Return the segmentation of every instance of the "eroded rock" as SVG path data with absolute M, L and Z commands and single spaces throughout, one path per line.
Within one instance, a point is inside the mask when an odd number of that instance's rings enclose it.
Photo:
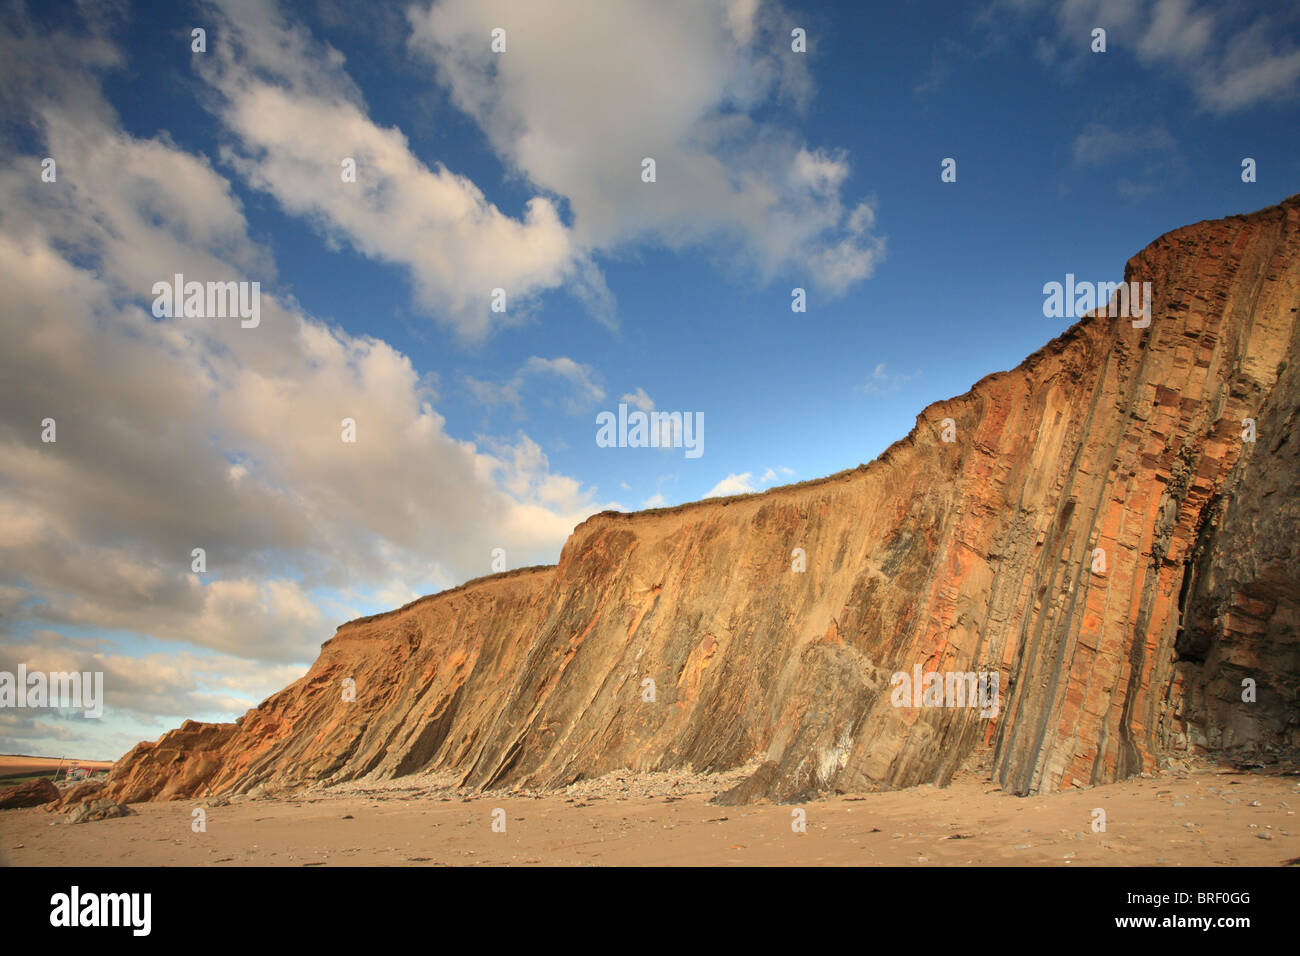
M 129 808 L 106 798 L 81 801 L 69 814 L 65 822 L 72 824 L 77 824 L 127 816 L 133 813 Z
M 754 760 L 756 774 L 730 791 L 726 801 L 805 799 L 819 794 L 946 783 L 961 768 L 976 768 L 1018 794 L 1114 781 L 1196 752 L 1271 761 L 1296 759 L 1300 516 L 1297 512 L 1300 196 L 1277 207 L 1172 231 L 1128 261 L 1124 279 L 1152 283 L 1153 313 L 1149 326 L 1094 313 L 1007 372 L 986 376 L 964 395 L 924 408 L 913 431 L 868 466 L 766 493 L 634 514 L 600 513 L 576 528 L 555 566 L 500 574 L 340 628 L 308 674 L 232 724 L 186 724 L 153 744 L 140 744 L 114 768 L 106 791 L 121 801 L 245 793 L 272 786 L 449 770 L 471 788 L 556 788 L 621 769 L 727 771 Z M 895 706 L 891 677 L 920 671 L 997 675 L 996 713 L 969 707 Z M 1241 700 L 1241 679 L 1258 683 L 1256 703 Z M 1255 420 L 1257 441 L 1244 440 L 1244 420 Z
M 43 777 L 7 786 L 0 787 L 0 810 L 39 806 L 59 799 L 60 793 L 52 781 Z

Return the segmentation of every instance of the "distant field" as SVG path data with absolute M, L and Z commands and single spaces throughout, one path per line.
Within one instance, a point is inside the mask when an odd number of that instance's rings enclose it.
M 26 755 L 0 755 L 0 780 L 22 777 L 47 776 L 51 775 L 60 767 L 60 758 L 43 757 Z M 113 766 L 113 761 L 91 760 L 75 760 L 78 766 L 92 771 L 107 770 Z M 65 770 L 70 761 L 63 759 L 62 763 Z

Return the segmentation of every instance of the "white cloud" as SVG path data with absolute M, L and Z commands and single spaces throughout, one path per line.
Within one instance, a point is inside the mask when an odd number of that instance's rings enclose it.
M 0 61 L 0 90 L 7 104 L 20 104 L 40 136 L 32 154 L 6 154 L 0 172 L 0 337 L 0 607 L 4 614 L 0 647 L 12 647 L 37 631 L 46 650 L 62 628 L 119 631 L 216 654 L 213 674 L 235 674 L 231 661 L 247 661 L 280 687 L 286 667 L 309 659 L 362 595 L 434 591 L 488 571 L 491 547 L 504 547 L 518 565 L 553 561 L 573 525 L 603 507 L 578 481 L 551 473 L 546 457 L 527 435 L 481 447 L 448 434 L 428 382 L 388 343 L 326 326 L 272 294 L 274 265 L 266 250 L 253 241 L 229 183 L 203 158 L 180 150 L 164 137 L 141 139 L 124 133 L 100 96 L 93 58 L 64 37 L 6 39 L 11 58 Z M 179 271 L 189 279 L 263 280 L 261 326 L 242 330 L 237 319 L 155 319 L 149 312 L 152 284 Z M 179 670 L 153 710 L 182 715 L 193 710 Z M 582 386 L 585 369 L 567 360 L 539 360 L 532 368 Z M 34 174 L 42 155 L 60 156 L 58 183 L 41 184 Z M 191 572 L 191 549 L 207 550 L 207 574 Z M 358 442 L 341 441 L 340 421 L 356 419 Z M 57 443 L 41 443 L 41 422 L 56 419 Z M 28 82 L 30 63 L 47 64 L 39 87 Z M 230 693 L 212 697 L 219 710 L 240 697 Z M 189 651 L 167 650 L 180 667 Z
M 1194 11 L 1189 0 L 1158 0 L 1153 11 L 1149 25 L 1139 42 L 1139 51 L 1150 58 L 1189 61 L 1204 56 L 1211 46 L 1214 30 L 1214 17 L 1211 13 Z
M 219 37 L 210 56 L 199 60 L 201 75 L 221 94 L 217 114 L 236 143 L 226 156 L 254 187 L 271 193 L 290 212 L 313 220 L 335 241 L 348 243 L 364 255 L 409 269 L 418 303 L 469 339 L 483 338 L 495 323 L 513 323 L 536 294 L 568 283 L 604 321 L 612 321 L 612 301 L 598 272 L 564 226 L 554 201 L 542 195 L 530 199 L 520 220 L 504 215 L 472 181 L 439 165 L 429 168 L 414 155 L 402 131 L 373 123 L 338 51 L 314 39 L 303 27 L 288 22 L 264 0 L 219 0 Z M 489 311 L 494 288 L 506 291 L 506 313 Z M 341 164 L 346 157 L 356 161 L 356 183 L 343 182 Z
M 551 359 L 532 356 L 507 381 L 497 384 L 467 376 L 464 382 L 478 401 L 489 406 L 510 405 L 522 412 L 525 406 L 533 402 L 551 401 L 538 397 L 527 399 L 523 393 L 538 379 L 558 378 L 566 382 L 572 389 L 563 402 L 564 410 L 571 415 L 583 414 L 605 399 L 605 390 L 596 382 L 596 374 L 591 367 L 566 357 Z
M 102 673 L 103 718 L 87 721 L 80 710 L 71 712 L 54 709 L 0 711 L 0 751 L 110 758 L 120 754 L 141 739 L 150 738 L 188 718 L 211 719 L 243 712 L 304 674 L 306 666 L 285 664 L 271 666 L 236 656 L 174 650 L 119 654 L 106 641 L 69 637 L 57 631 L 41 630 L 32 635 L 32 641 L 0 643 L 0 670 L 14 672 L 21 663 L 28 671 Z
M 1162 124 L 1128 129 L 1095 123 L 1088 124 L 1075 140 L 1072 147 L 1074 162 L 1079 166 L 1098 167 L 1117 166 L 1128 173 L 1118 178 L 1117 189 L 1120 194 L 1132 199 L 1138 199 L 1156 192 L 1185 173 L 1186 163 L 1174 139 Z
M 747 0 L 626 0 L 615 5 L 566 0 L 541 4 L 511 0 L 448 0 L 411 9 L 414 51 L 427 58 L 457 104 L 481 126 L 497 153 L 528 182 L 569 201 L 574 241 L 584 249 L 608 251 L 645 240 L 680 249 L 708 244 L 769 279 L 782 272 L 807 273 L 810 283 L 837 294 L 870 275 L 884 249 L 869 202 L 846 203 L 842 193 L 851 170 L 845 153 L 808 147 L 783 125 L 752 117 L 757 108 L 776 103 L 796 110 L 812 88 L 802 57 L 789 51 L 788 18 L 776 3 Z M 492 53 L 487 38 L 496 26 L 507 30 L 507 53 Z M 644 157 L 656 160 L 657 182 L 648 185 L 640 179 Z
M 906 382 L 916 379 L 921 375 L 919 371 L 909 374 L 890 372 L 884 362 L 880 362 L 875 366 L 867 380 L 855 388 L 856 391 L 866 394 L 876 395 L 897 392 Z
M 732 473 L 717 483 L 703 498 L 726 497 L 726 496 L 755 493 L 757 489 L 751 484 L 752 475 L 751 471 L 738 474 Z
M 605 400 L 605 391 L 593 381 L 594 374 L 591 367 L 565 357 L 546 359 L 534 356 L 529 358 L 521 371 L 525 375 L 548 375 L 557 376 L 569 382 L 574 387 L 574 393 L 569 405 L 570 409 L 576 413 Z
M 1264 103 L 1294 100 L 1300 90 L 1300 50 L 1286 25 L 1288 14 L 1270 3 L 1250 2 L 1223 6 L 1199 5 L 1191 0 L 1069 0 L 1052 4 L 1042 0 L 1001 0 L 993 5 L 1012 14 L 1035 17 L 1054 15 L 1060 51 L 1073 52 L 1076 61 L 1089 55 L 1090 31 L 1098 26 L 1107 29 L 1109 57 L 1131 51 L 1149 68 L 1165 70 L 1190 87 L 1202 109 L 1227 114 Z M 1058 49 L 1040 52 L 1039 59 L 1054 63 Z
M 660 424 L 657 445 L 663 455 L 669 450 L 680 446 L 683 437 L 679 434 L 680 429 L 676 427 L 671 420 L 665 420 Z M 657 406 L 655 402 L 642 387 L 637 387 L 634 392 L 623 394 L 619 400 L 623 403 L 629 405 L 638 410 L 648 413 L 655 411 Z
M 448 434 L 430 381 L 387 342 L 326 325 L 278 294 L 271 252 L 253 239 L 232 185 L 205 157 L 178 148 L 165 133 L 148 139 L 124 133 L 99 91 L 99 71 L 122 62 L 106 42 L 24 31 L 0 34 L 0 103 L 35 134 L 28 153 L 6 150 L 0 169 L 0 462 L 0 647 L 18 655 L 33 636 L 37 650 L 95 654 L 121 691 L 129 671 L 150 688 L 114 705 L 144 718 L 237 708 L 306 660 L 356 600 L 429 592 L 486 572 L 492 547 L 505 547 L 514 566 L 552 560 L 574 524 L 606 506 L 576 480 L 552 473 L 542 449 L 526 435 L 474 444 Z M 225 0 L 198 68 L 211 86 L 231 169 L 339 242 L 409 270 L 417 301 L 469 339 L 516 319 L 530 297 L 564 284 L 608 320 L 613 305 L 591 256 L 648 238 L 683 247 L 728 236 L 758 269 L 805 268 L 834 291 L 867 276 L 880 250 L 870 206 L 842 201 L 849 170 L 844 154 L 811 148 L 744 110 L 776 102 L 801 104 L 811 88 L 797 59 L 770 54 L 771 19 L 751 0 L 708 6 L 558 7 L 552 24 L 531 4 L 515 8 L 511 41 L 528 55 L 475 93 L 454 56 L 446 76 L 459 100 L 497 104 L 477 116 L 508 160 L 541 188 L 519 219 L 505 215 L 467 178 L 417 159 L 401 131 L 372 122 L 340 56 L 256 0 Z M 189 280 L 261 281 L 261 326 L 243 330 L 236 319 L 156 319 L 148 312 L 152 285 L 179 272 Z M 627 189 L 618 125 L 650 134 L 662 164 L 658 198 Z M 576 405 L 605 399 L 593 370 L 571 359 L 532 357 L 520 368 L 521 383 L 543 375 L 566 381 Z M 547 103 L 526 130 L 512 132 L 503 115 L 531 105 L 544 79 L 554 93 L 580 93 L 599 112 L 580 121 Z M 61 636 L 75 628 L 122 632 L 166 647 L 155 655 L 78 647 Z M 574 62 L 527 52 L 528 32 L 568 46 Z M 630 74 L 665 55 L 675 66 L 657 85 Z M 59 157 L 59 182 L 39 185 L 34 172 L 45 154 Z M 487 310 L 491 288 L 507 288 L 511 318 Z M 715 491 L 751 490 L 747 473 L 727 477 Z M 446 3 L 465 31 L 482 12 Z M 341 182 L 339 161 L 357 159 L 358 183 Z M 57 419 L 58 442 L 40 442 L 40 421 Z M 465 34 L 440 35 L 431 20 L 420 31 L 434 45 Z M 564 30 L 590 21 L 594 47 Z M 23 726 L 56 737 L 67 728 L 38 720 Z M 207 573 L 189 568 L 194 547 L 207 550 Z M 357 443 L 340 441 L 343 418 L 356 421 Z M 572 229 L 560 221 L 561 198 L 573 212 Z M 639 185 L 640 146 L 633 150 L 632 180 Z
M 1213 110 L 1226 113 L 1249 107 L 1263 101 L 1288 99 L 1294 100 L 1300 87 L 1300 48 L 1284 40 L 1279 44 L 1277 36 L 1267 21 L 1259 21 L 1227 42 L 1223 57 L 1197 87 L 1203 103 Z
M 1160 125 L 1138 129 L 1121 129 L 1095 122 L 1089 124 L 1076 138 L 1072 147 L 1074 161 L 1080 165 L 1102 166 L 1123 158 L 1139 154 L 1169 155 L 1177 153 L 1177 147 L 1173 138 L 1164 127 Z
M 639 387 L 632 393 L 628 393 L 621 396 L 621 402 L 625 403 L 647 413 L 655 410 L 655 401 L 647 394 L 643 388 Z

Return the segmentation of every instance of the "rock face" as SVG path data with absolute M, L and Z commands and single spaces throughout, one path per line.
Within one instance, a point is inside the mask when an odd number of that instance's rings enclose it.
M 231 725 L 188 724 L 122 758 L 106 790 L 120 801 L 178 797 L 435 769 L 456 771 L 472 787 L 554 787 L 621 768 L 723 770 L 760 758 L 760 770 L 722 798 L 731 802 L 944 783 L 963 765 L 985 768 L 1009 791 L 1022 794 L 1120 779 L 1187 751 L 1215 753 L 1242 763 L 1294 760 L 1300 753 L 1300 561 L 1299 432 L 1300 202 L 1300 195 L 1259 213 L 1185 227 L 1160 238 L 1126 264 L 1125 280 L 1153 284 L 1150 326 L 1099 314 L 1083 319 L 1011 371 L 985 377 L 966 394 L 925 408 L 912 432 L 867 467 L 761 494 L 634 514 L 600 513 L 574 530 L 557 565 L 494 576 L 340 628 L 308 674 Z M 924 706 L 934 698 L 895 699 L 895 673 L 983 674 L 998 690 L 995 706 Z M 1242 700 L 1246 678 L 1255 681 L 1255 701 Z M 355 700 L 345 700 L 344 679 L 355 681 Z
M 38 806 L 60 798 L 60 792 L 51 780 L 43 777 L 0 788 L 0 810 L 22 808 Z

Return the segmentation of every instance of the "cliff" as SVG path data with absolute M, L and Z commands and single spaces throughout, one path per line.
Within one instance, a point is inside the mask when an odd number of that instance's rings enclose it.
M 1299 752 L 1300 460 L 1297 307 L 1300 303 L 1300 200 L 1299 196 L 1253 214 L 1185 227 L 1163 236 L 1127 263 L 1125 280 L 1153 283 L 1150 326 L 1097 314 L 1084 318 L 1011 371 L 987 376 L 964 395 L 926 407 L 912 432 L 869 465 L 820 480 L 746 496 L 633 514 L 602 513 L 576 528 L 556 565 L 494 576 L 340 628 L 306 676 L 230 725 L 188 724 L 124 756 L 109 778 L 109 791 L 124 802 L 437 769 L 455 771 L 471 787 L 557 787 L 619 768 L 719 770 L 762 758 L 759 771 L 721 799 L 732 802 L 944 783 L 964 765 L 989 770 L 1008 792 L 1025 793 L 1112 781 L 1191 751 L 1247 764 L 1294 760 Z M 920 672 L 997 674 L 997 714 L 970 706 L 895 706 L 891 674 Z M 355 701 L 340 692 L 344 678 L 355 680 Z M 1255 701 L 1242 700 L 1246 678 L 1255 682 Z

